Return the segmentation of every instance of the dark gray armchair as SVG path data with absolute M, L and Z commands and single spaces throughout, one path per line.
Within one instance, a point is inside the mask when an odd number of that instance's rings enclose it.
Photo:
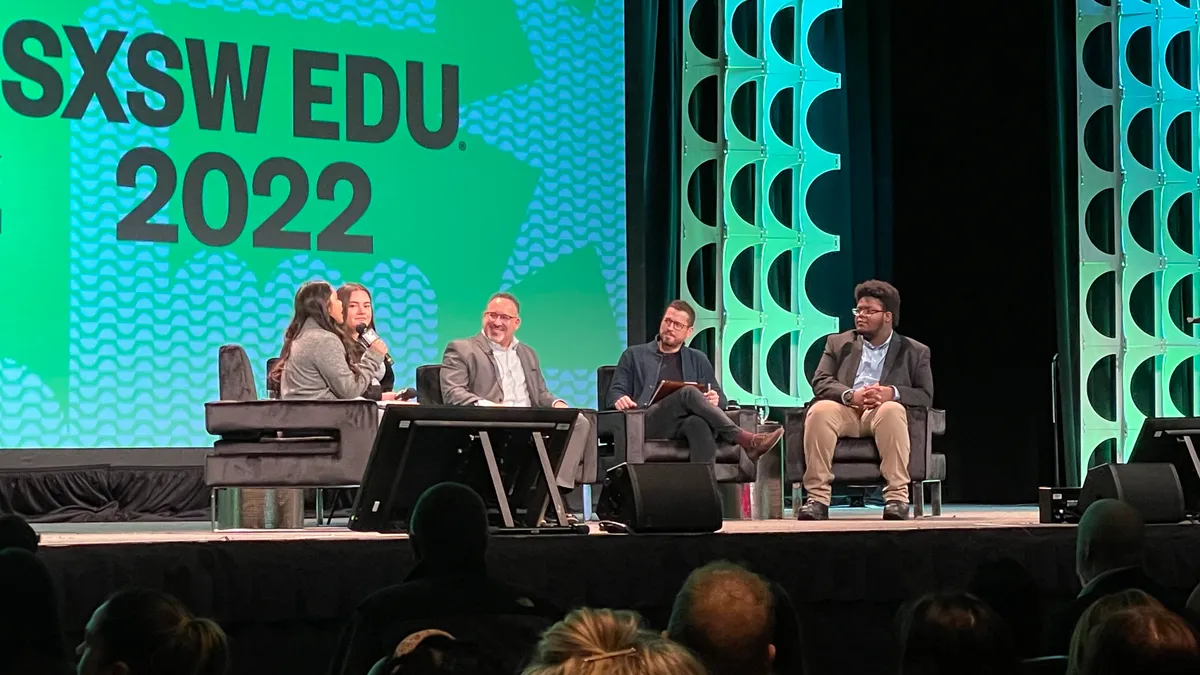
M 600 463 L 603 471 L 622 463 L 638 464 L 664 462 L 689 462 L 690 453 L 685 440 L 647 438 L 645 432 L 644 409 L 637 408 L 625 411 L 603 410 L 598 414 L 600 443 L 609 451 L 602 453 Z M 733 443 L 718 442 L 714 473 L 718 483 L 753 483 L 757 476 L 757 466 L 749 458 L 741 447 Z M 757 432 L 757 414 L 755 410 L 739 409 L 726 411 L 740 427 L 752 433 Z M 616 366 L 601 366 L 597 372 L 597 397 L 601 404 L 605 403 Z
M 603 475 L 599 470 L 597 458 L 598 435 L 596 413 L 590 409 L 580 411 L 591 423 L 591 438 L 586 441 L 581 466 L 576 470 L 575 481 L 579 484 L 595 484 L 603 481 Z M 429 364 L 416 367 L 415 378 L 418 401 L 424 405 L 444 405 L 441 389 L 440 372 L 442 366 L 438 364 Z
M 910 496 L 915 516 L 924 516 L 925 488 L 929 487 L 931 494 L 931 515 L 940 516 L 942 511 L 941 484 L 946 474 L 946 456 L 932 452 L 932 436 L 945 434 L 945 410 L 909 405 L 906 409 L 910 442 L 909 472 L 911 481 Z M 835 446 L 832 468 L 835 485 L 872 487 L 884 484 L 879 468 L 880 459 L 874 438 L 840 438 Z M 793 483 L 802 483 L 805 470 L 804 441 L 804 423 L 808 407 L 788 411 L 785 418 L 786 481 Z
M 267 488 L 314 488 L 359 485 L 372 448 L 378 425 L 378 410 L 375 402 L 367 400 L 259 400 L 249 360 L 243 348 L 237 345 L 224 345 L 219 350 L 220 400 L 205 405 L 206 429 L 218 437 L 206 462 L 206 483 L 211 488 L 240 487 Z

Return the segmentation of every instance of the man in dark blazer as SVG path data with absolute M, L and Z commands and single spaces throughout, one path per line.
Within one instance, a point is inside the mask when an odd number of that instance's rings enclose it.
M 548 390 L 536 353 L 528 346 L 516 339 L 515 333 L 520 324 L 519 303 L 513 295 L 501 292 L 492 295 L 483 314 L 482 331 L 473 337 L 451 341 L 444 351 L 440 380 L 443 402 L 448 405 L 562 408 L 570 407 L 564 400 L 554 397 Z M 591 431 L 591 424 L 585 416 L 579 415 L 568 442 L 556 479 L 559 486 L 567 490 L 574 489 L 576 470 L 582 460 L 586 443 Z
M 639 407 L 646 409 L 645 427 L 648 438 L 686 439 L 691 462 L 713 464 L 717 453 L 716 438 L 741 445 L 751 461 L 755 461 L 778 443 L 783 434 L 782 428 L 770 433 L 755 434 L 740 428 L 723 410 L 728 402 L 716 378 L 712 364 L 704 352 L 686 345 L 694 330 L 695 311 L 687 301 L 675 300 L 668 305 L 660 322 L 659 333 L 654 341 L 630 347 L 620 357 L 605 400 L 606 409 L 626 410 Z M 662 381 L 677 382 L 692 382 L 705 387 L 704 393 L 693 387 L 684 387 L 652 403 L 652 399 Z
M 880 470 L 885 482 L 883 519 L 900 520 L 909 518 L 908 469 L 910 446 L 905 406 L 931 406 L 934 388 L 928 346 L 894 332 L 901 301 L 897 289 L 885 282 L 870 280 L 856 286 L 855 329 L 828 337 L 823 354 L 812 379 L 814 402 L 809 406 L 804 429 L 805 472 L 803 482 L 808 499 L 796 515 L 799 520 L 823 520 L 828 517 L 834 448 L 839 437 L 874 437 L 881 460 Z

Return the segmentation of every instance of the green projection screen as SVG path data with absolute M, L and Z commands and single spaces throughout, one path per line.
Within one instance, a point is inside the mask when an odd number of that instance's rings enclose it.
M 438 361 L 445 342 L 477 332 L 484 303 L 497 290 L 513 291 L 522 301 L 521 339 L 538 350 L 552 391 L 577 405 L 595 405 L 595 367 L 615 362 L 626 342 L 623 0 L 326 0 L 59 0 L 0 3 L 0 282 L 11 302 L 0 335 L 0 448 L 196 447 L 211 443 L 203 424 L 203 403 L 217 398 L 217 349 L 228 342 L 247 348 L 261 389 L 267 358 L 277 355 L 296 287 L 308 279 L 363 283 L 374 292 L 377 323 L 396 360 L 397 386 L 411 385 L 416 365 Z

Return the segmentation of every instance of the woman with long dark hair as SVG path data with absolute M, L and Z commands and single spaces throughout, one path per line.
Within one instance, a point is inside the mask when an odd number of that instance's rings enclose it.
M 343 305 L 331 286 L 322 280 L 302 284 L 295 297 L 293 317 L 285 333 L 283 347 L 274 371 L 280 382 L 280 394 L 282 399 L 349 399 L 363 396 L 371 382 L 382 377 L 384 373 L 383 355 L 388 352 L 383 340 L 378 340 L 368 349 L 356 351 L 341 327 L 343 320 Z
M 357 360 L 367 348 L 359 340 L 359 327 L 363 326 L 372 331 L 376 331 L 372 295 L 366 287 L 357 283 L 345 283 L 337 289 L 336 293 L 342 305 L 345 316 L 342 326 L 344 336 L 350 346 L 349 351 L 352 360 Z M 394 388 L 395 375 L 392 366 L 385 362 L 385 370 L 383 376 L 377 381 L 382 393 L 381 400 L 390 401 L 397 398 Z

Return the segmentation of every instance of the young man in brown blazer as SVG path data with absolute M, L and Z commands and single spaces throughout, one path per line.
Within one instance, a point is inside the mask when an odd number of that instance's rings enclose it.
M 855 329 L 827 337 L 824 352 L 812 379 L 814 402 L 809 406 L 804 431 L 805 474 L 802 480 L 808 499 L 796 515 L 799 520 L 824 520 L 828 517 L 834 448 L 839 437 L 874 437 L 881 460 L 880 471 L 885 480 L 883 519 L 900 520 L 909 518 L 908 469 L 910 446 L 905 406 L 931 406 L 934 388 L 928 346 L 893 332 L 898 319 L 900 299 L 897 289 L 885 282 L 870 280 L 856 286 Z

